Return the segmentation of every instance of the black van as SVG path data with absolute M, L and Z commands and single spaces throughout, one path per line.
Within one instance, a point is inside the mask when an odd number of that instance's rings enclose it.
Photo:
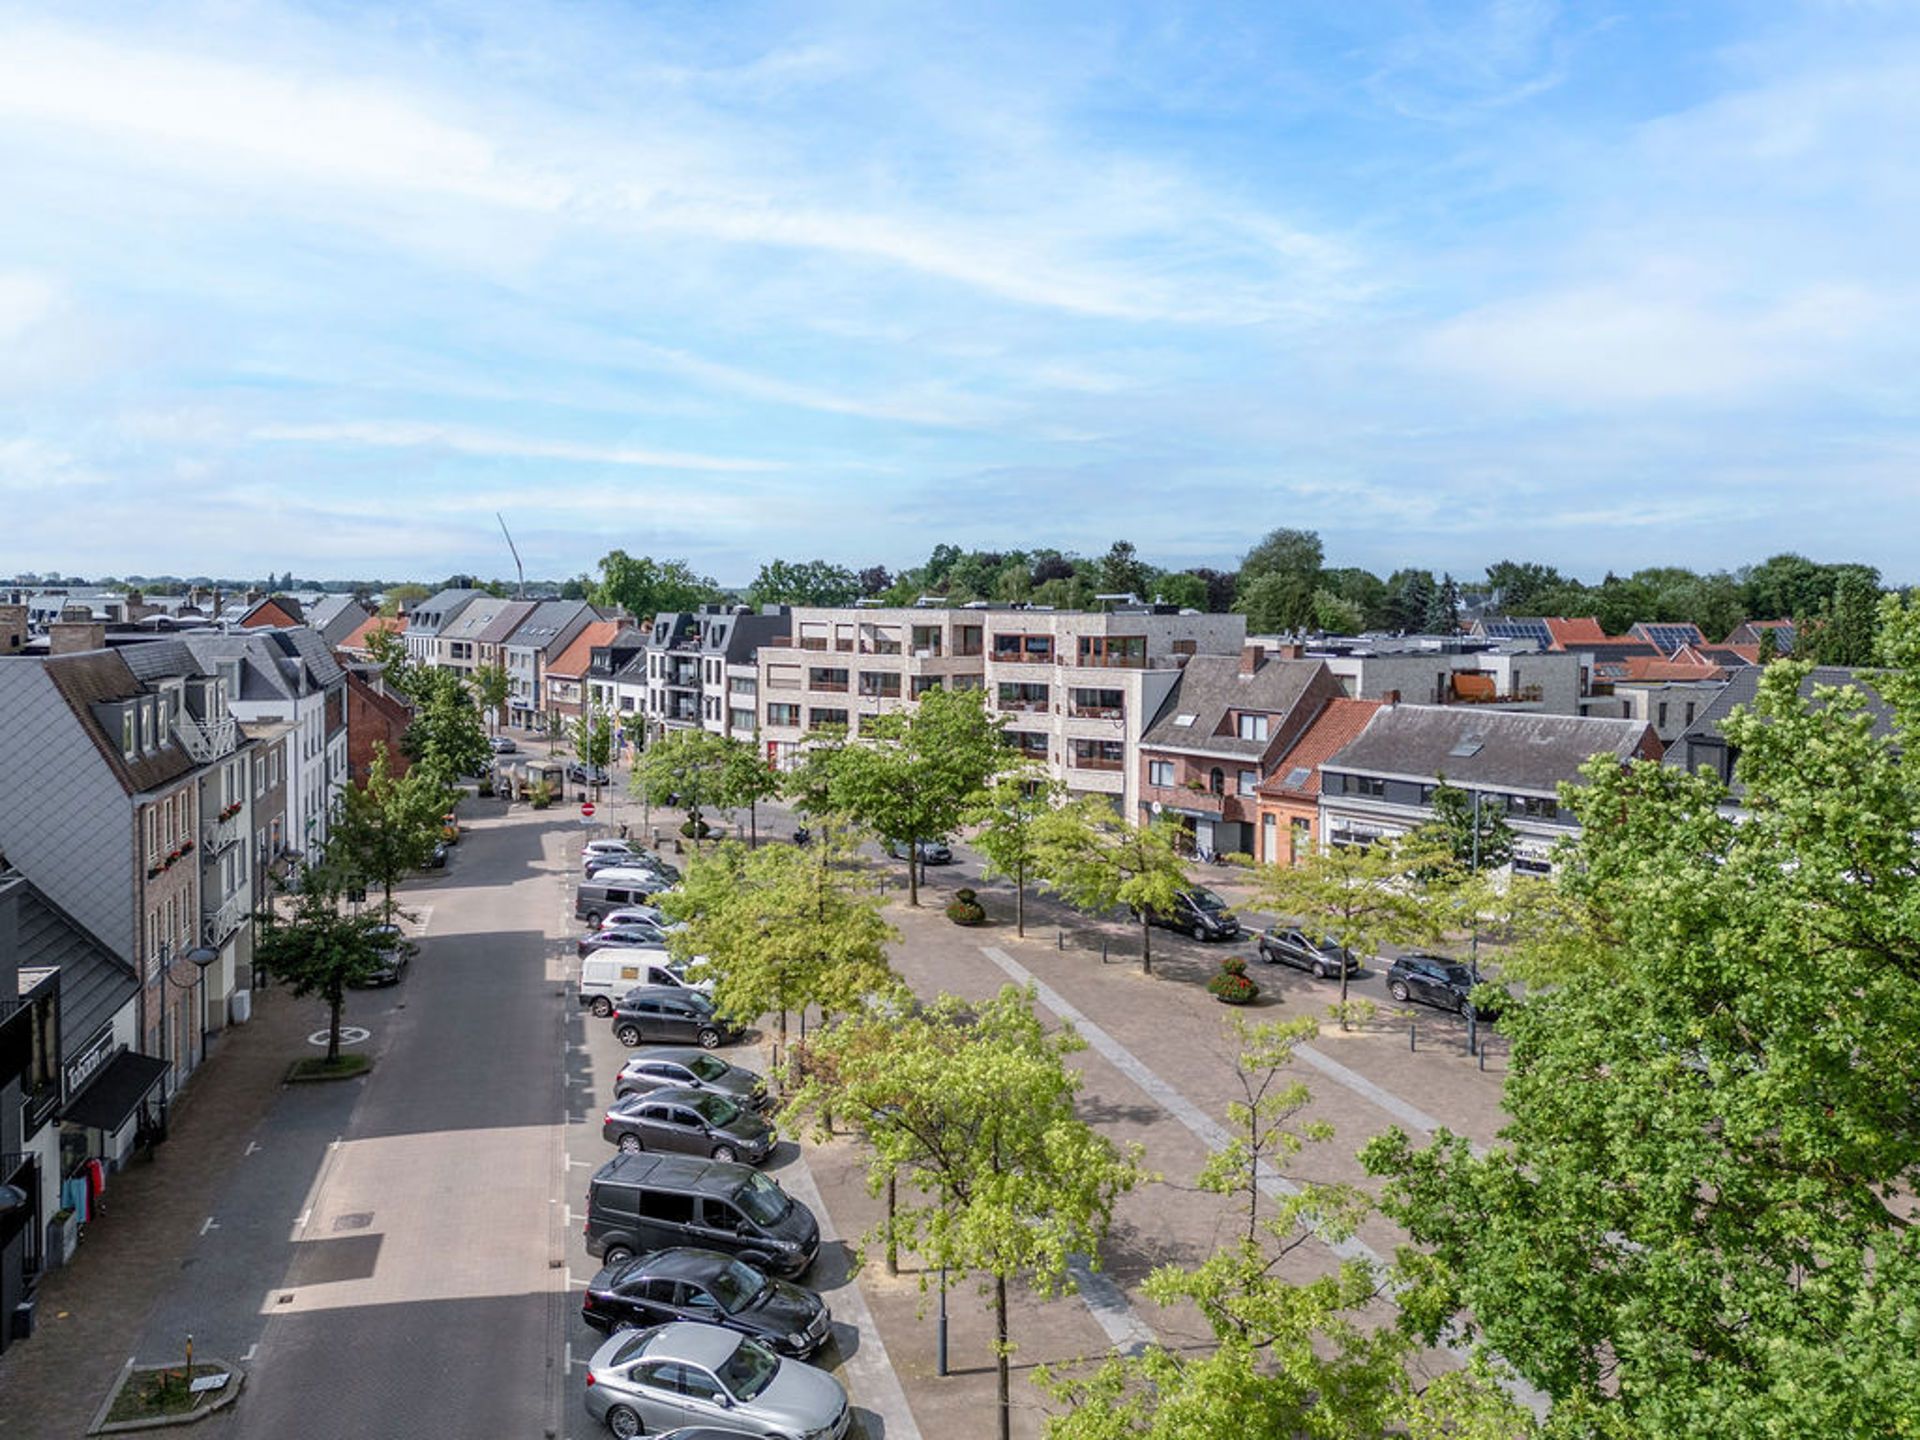
M 597 929 L 602 917 L 611 911 L 625 907 L 648 904 L 653 895 L 670 888 L 671 881 L 662 876 L 657 886 L 648 887 L 622 880 L 604 883 L 591 879 L 583 881 L 576 889 L 575 916 Z
M 776 1182 L 748 1165 L 677 1155 L 646 1152 L 616 1156 L 598 1169 L 590 1181 L 586 1207 L 585 1237 L 587 1252 L 607 1265 L 618 1265 L 638 1253 L 688 1244 L 733 1254 L 766 1271 L 786 1278 L 800 1275 L 811 1265 L 819 1246 L 819 1224 L 807 1208 L 787 1195 Z

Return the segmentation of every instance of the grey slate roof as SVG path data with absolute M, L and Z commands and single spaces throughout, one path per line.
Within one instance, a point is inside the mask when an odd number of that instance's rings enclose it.
M 1731 775 L 1732 754 L 1722 732 L 1722 724 L 1735 707 L 1752 705 L 1765 667 L 1751 666 L 1731 672 L 1719 693 L 1696 717 L 1694 723 L 1667 748 L 1664 762 L 1691 771 L 1705 764 L 1722 774 L 1736 796 L 1744 789 Z M 1801 684 L 1800 694 L 1810 696 L 1815 687 L 1853 685 L 1863 693 L 1872 718 L 1871 733 L 1877 738 L 1893 734 L 1893 712 L 1873 687 L 1870 671 L 1824 666 L 1814 668 Z
M 444 590 L 418 603 L 408 614 L 408 634 L 413 635 L 435 636 L 446 626 L 458 617 L 461 610 L 473 600 L 485 596 L 486 592 L 469 588 L 453 588 Z
M 155 749 L 130 760 L 121 752 L 119 736 L 107 736 L 92 708 L 101 703 L 127 699 L 146 692 L 146 688 L 127 664 L 123 650 L 102 650 L 50 657 L 43 661 L 47 675 L 117 779 L 128 794 L 139 794 L 161 787 L 193 771 L 195 762 L 171 735 Z M 17 656 L 6 661 L 8 665 L 35 663 Z
M 549 658 L 557 656 L 581 623 L 597 618 L 597 613 L 585 601 L 569 600 L 542 601 L 513 633 L 507 642 L 508 648 L 521 648 L 546 652 Z
M 456 615 L 442 624 L 437 633 L 440 638 L 455 639 L 465 641 L 479 641 L 504 611 L 515 603 L 508 599 L 482 594 L 463 604 Z
M 701 643 L 704 653 L 722 655 L 728 664 L 743 664 L 753 659 L 759 647 L 789 633 L 791 629 L 790 609 L 782 604 L 767 611 L 729 611 L 706 619 Z
M 1384 705 L 1357 738 L 1324 763 L 1322 770 L 1432 781 L 1443 775 L 1457 785 L 1552 796 L 1560 782 L 1579 782 L 1579 767 L 1596 754 L 1611 754 L 1623 760 L 1633 756 L 1650 728 L 1640 721 L 1490 710 L 1481 706 Z
M 519 600 L 504 601 L 502 608 L 476 638 L 478 643 L 493 645 L 504 644 L 521 624 L 538 608 L 538 602 Z
M 182 639 L 156 639 L 142 645 L 126 647 L 118 652 L 136 677 L 149 682 L 161 678 L 211 673 Z
M 337 645 L 349 636 L 366 619 L 369 612 L 349 595 L 327 595 L 306 608 L 307 623 L 320 634 L 329 646 Z
M 1283 717 L 1292 711 L 1324 666 L 1320 660 L 1265 659 L 1254 673 L 1242 679 L 1240 654 L 1228 655 L 1196 655 L 1190 658 L 1140 742 L 1143 748 L 1166 747 L 1258 761 L 1266 752 L 1272 740 L 1241 740 L 1235 727 L 1218 734 L 1232 710 L 1250 710 Z M 1083 688 L 1097 687 L 1099 680 L 1079 671 L 1072 683 Z M 1192 715 L 1192 723 L 1183 726 L 1177 722 L 1182 715 Z
M 344 683 L 345 673 L 325 640 L 309 627 L 262 629 L 222 635 L 190 635 L 172 643 L 186 645 L 205 667 L 237 658 L 242 661 L 240 693 L 235 698 L 241 701 L 292 699 Z
M 132 965 L 120 960 L 113 951 L 22 877 L 17 916 L 20 968 L 59 967 L 61 1049 L 68 1055 L 75 1053 L 137 992 L 137 977 Z

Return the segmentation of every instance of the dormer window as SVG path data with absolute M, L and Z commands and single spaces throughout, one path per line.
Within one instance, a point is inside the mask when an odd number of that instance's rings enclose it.
M 1243 713 L 1238 716 L 1238 738 L 1244 741 L 1265 742 L 1268 738 L 1269 717 L 1264 714 L 1255 714 Z
M 121 743 L 123 755 L 130 760 L 138 755 L 138 743 L 135 714 L 133 708 L 126 708 L 121 711 Z

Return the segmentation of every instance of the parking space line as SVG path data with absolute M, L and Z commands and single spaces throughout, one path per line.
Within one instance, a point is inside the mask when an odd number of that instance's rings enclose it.
M 1077 1289 L 1095 1320 L 1107 1335 L 1117 1353 L 1124 1355 L 1139 1355 L 1156 1341 L 1153 1332 L 1139 1317 L 1118 1286 L 1109 1276 L 1093 1270 L 1085 1256 L 1075 1255 L 1068 1261 L 1068 1269 L 1074 1278 Z
M 1429 1135 L 1442 1127 L 1441 1121 L 1309 1045 L 1295 1046 L 1294 1055 L 1336 1083 L 1375 1105 L 1410 1129 Z M 1472 1152 L 1483 1156 L 1487 1147 L 1470 1141 Z

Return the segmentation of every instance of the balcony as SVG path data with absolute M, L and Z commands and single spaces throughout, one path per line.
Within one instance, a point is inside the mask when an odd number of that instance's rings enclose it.
M 1069 761 L 1069 767 L 1078 770 L 1086 770 L 1118 772 L 1124 770 L 1125 762 L 1123 758 L 1111 758 L 1074 754 Z
M 875 640 L 862 645 L 860 653 L 872 655 L 885 655 L 890 656 L 903 654 L 903 648 L 900 642 L 895 641 Z
M 196 763 L 207 764 L 234 752 L 237 741 L 237 725 L 231 716 L 212 722 L 202 722 L 183 714 L 175 718 L 173 725 L 174 736 Z
M 241 835 L 241 819 L 238 807 L 232 807 L 231 812 L 202 825 L 202 840 L 203 852 L 209 860 L 236 842 Z
M 245 890 L 238 890 L 217 907 L 203 912 L 203 941 L 208 947 L 217 948 L 233 935 L 248 916 L 249 910 Z
M 1080 719 L 1123 721 L 1125 717 L 1123 706 L 1084 705 L 1072 705 L 1067 712 L 1070 717 Z
M 1202 786 L 1196 788 L 1183 784 L 1170 786 L 1145 785 L 1140 791 L 1143 802 L 1158 803 L 1170 811 L 1216 817 L 1224 815 L 1229 797 Z

